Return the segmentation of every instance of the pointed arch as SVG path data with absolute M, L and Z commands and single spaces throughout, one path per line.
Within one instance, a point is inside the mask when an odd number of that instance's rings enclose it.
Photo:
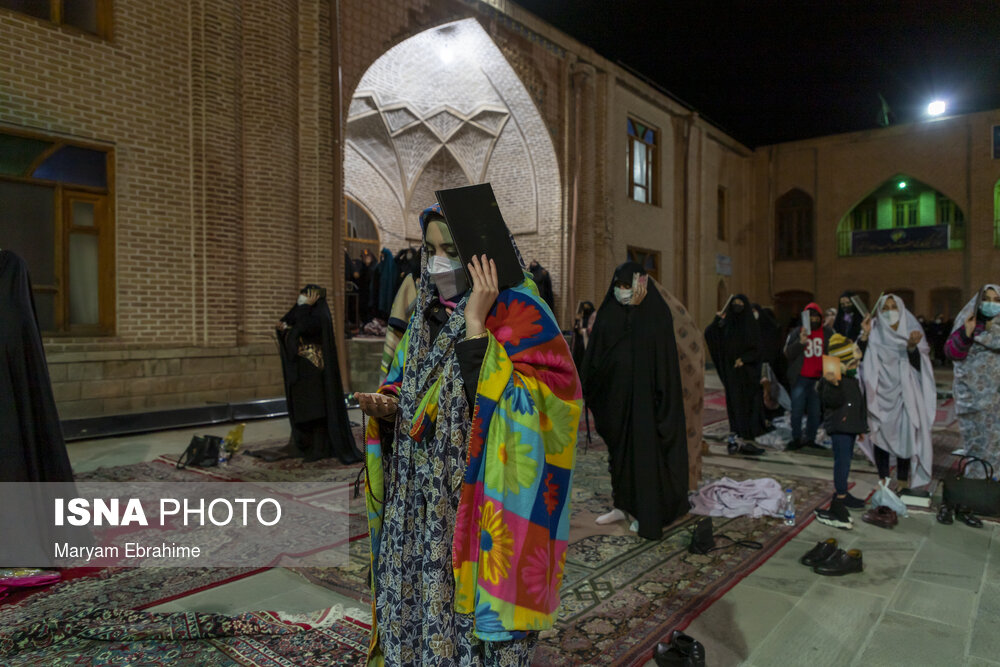
M 859 201 L 842 217 L 837 226 L 837 239 L 838 255 L 843 257 L 854 255 L 854 233 L 858 232 L 944 225 L 948 226 L 948 249 L 964 249 L 966 229 L 965 216 L 960 206 L 949 197 L 933 187 L 904 173 L 898 173 L 880 184 Z
M 464 19 L 432 27 L 399 42 L 372 63 L 355 88 L 346 121 L 345 154 L 345 194 L 367 204 L 385 242 L 397 246 L 420 235 L 415 213 L 433 202 L 433 190 L 486 181 L 491 182 L 511 231 L 517 235 L 556 231 L 562 225 L 562 192 L 557 158 L 550 134 L 532 97 L 499 48 L 475 19 Z M 557 276 L 562 265 L 559 246 L 521 248 L 536 255 Z

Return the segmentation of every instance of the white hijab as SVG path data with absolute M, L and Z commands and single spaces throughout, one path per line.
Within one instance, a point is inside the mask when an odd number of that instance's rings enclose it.
M 992 289 L 1000 295 L 1000 285 L 994 284 L 986 284 L 966 304 L 955 318 L 953 326 L 952 333 L 965 325 L 966 320 L 970 317 L 980 294 L 985 293 L 988 289 Z
M 965 359 L 954 363 L 953 395 L 955 400 L 957 414 L 962 415 L 992 409 L 996 404 L 996 392 L 992 390 L 1000 383 L 1000 332 L 995 321 L 991 330 L 984 331 L 975 336 L 974 343 Z M 956 317 L 952 333 L 965 325 L 966 320 L 971 316 L 979 294 L 991 288 L 1000 295 L 1000 287 L 996 284 L 986 284 L 965 306 Z
M 930 483 L 933 454 L 931 432 L 936 413 L 936 389 L 926 336 L 917 344 L 921 360 L 920 372 L 909 364 L 907 345 L 911 331 L 923 332 L 921 325 L 909 311 L 900 296 L 886 293 L 875 305 L 869 343 L 861 363 L 861 377 L 864 384 L 869 414 L 870 433 L 860 443 L 867 456 L 874 462 L 873 444 L 888 451 L 900 459 L 913 459 L 910 484 L 915 488 Z M 888 297 L 893 297 L 900 314 L 898 326 L 894 331 L 881 311 Z

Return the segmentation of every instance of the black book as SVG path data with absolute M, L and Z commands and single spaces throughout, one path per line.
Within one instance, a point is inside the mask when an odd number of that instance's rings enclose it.
M 486 183 L 435 192 L 437 200 L 440 205 L 471 286 L 473 282 L 467 267 L 472 257 L 486 255 L 496 263 L 500 291 L 519 285 L 524 279 L 524 274 L 510 238 L 510 234 L 502 216 L 491 185 Z

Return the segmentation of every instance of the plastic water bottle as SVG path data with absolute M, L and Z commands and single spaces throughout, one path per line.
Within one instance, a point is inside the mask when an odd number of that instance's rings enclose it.
M 792 488 L 785 489 L 785 497 L 783 511 L 784 524 L 787 526 L 795 526 L 795 508 L 794 506 Z

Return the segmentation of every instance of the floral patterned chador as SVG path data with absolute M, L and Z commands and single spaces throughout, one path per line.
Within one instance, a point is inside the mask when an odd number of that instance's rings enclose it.
M 437 297 L 430 288 L 424 256 L 418 302 L 380 392 L 398 396 L 399 404 L 390 438 L 385 423 L 372 419 L 367 430 L 366 492 L 372 556 L 373 626 L 369 665 L 528 665 L 539 631 L 552 627 L 558 605 L 569 531 L 569 502 L 581 405 L 579 380 L 567 345 L 551 313 L 529 277 L 518 286 L 501 292 L 486 322 L 489 334 L 471 411 L 455 347 L 465 336 L 464 297 L 433 339 L 426 313 Z

